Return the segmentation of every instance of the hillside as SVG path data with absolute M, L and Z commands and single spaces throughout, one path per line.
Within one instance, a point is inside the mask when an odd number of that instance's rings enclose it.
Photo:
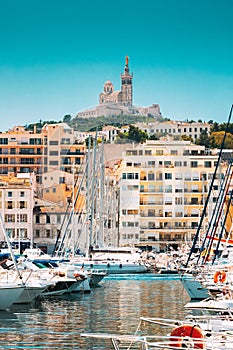
M 76 117 L 71 120 L 70 125 L 75 130 L 84 131 L 84 132 L 97 130 L 96 129 L 96 128 L 101 129 L 103 126 L 110 125 L 117 127 L 122 127 L 120 126 L 134 124 L 138 122 L 154 122 L 155 118 L 151 117 L 139 116 L 135 116 L 121 115 L 119 116 L 109 117 L 87 118 L 80 118 Z M 164 119 L 162 118 L 158 119 L 157 117 L 156 121 L 163 121 Z

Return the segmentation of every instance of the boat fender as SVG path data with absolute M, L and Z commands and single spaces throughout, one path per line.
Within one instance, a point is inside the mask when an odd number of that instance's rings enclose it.
M 193 325 L 183 324 L 173 329 L 170 335 L 170 340 L 171 342 L 170 347 L 187 348 L 202 349 L 206 349 L 206 346 L 205 337 L 202 330 L 199 326 L 195 325 Z M 192 344 L 192 348 L 191 346 L 190 344 Z
M 225 299 L 231 299 L 232 297 L 230 289 L 226 286 L 224 286 L 222 290 L 222 293 Z
M 224 283 L 226 282 L 227 275 L 225 271 L 216 271 L 214 275 L 214 283 L 219 283 L 217 282 Z

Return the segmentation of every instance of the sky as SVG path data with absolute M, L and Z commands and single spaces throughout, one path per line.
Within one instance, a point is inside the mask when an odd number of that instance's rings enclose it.
M 163 116 L 175 120 L 196 120 L 226 122 L 233 102 L 233 28 L 232 24 L 233 0 L 120 0 L 116 1 L 106 0 L 99 1 L 95 0 L 0 0 L 0 131 L 6 131 L 16 125 L 24 125 L 46 120 L 60 121 L 67 113 L 74 117 L 81 111 L 98 104 L 99 93 L 103 91 L 104 81 L 111 80 L 116 90 L 120 90 L 120 74 L 124 71 L 125 57 L 129 55 L 129 68 L 133 75 L 133 104 L 140 106 L 149 106 L 155 103 L 159 104 Z

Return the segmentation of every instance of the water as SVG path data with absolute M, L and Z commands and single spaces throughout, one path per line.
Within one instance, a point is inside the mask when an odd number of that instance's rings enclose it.
M 111 349 L 110 340 L 87 338 L 80 337 L 80 333 L 87 332 L 99 332 L 123 334 L 134 334 L 141 316 L 148 317 L 157 317 L 182 319 L 185 314 L 183 307 L 189 300 L 188 296 L 177 276 L 160 278 L 148 275 L 115 276 L 109 277 L 102 281 L 101 286 L 92 290 L 91 294 L 78 294 L 61 298 L 43 300 L 35 306 L 15 306 L 8 312 L 0 312 L 0 329 L 1 349 L 94 349 Z M 145 328 L 145 335 L 149 330 L 151 334 L 162 333 L 160 327 L 151 325 Z

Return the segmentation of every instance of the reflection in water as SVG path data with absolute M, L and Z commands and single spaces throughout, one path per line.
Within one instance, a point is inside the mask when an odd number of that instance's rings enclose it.
M 101 288 L 96 288 L 88 295 L 79 294 L 61 299 L 46 299 L 34 307 L 17 306 L 12 308 L 10 312 L 5 313 L 6 317 L 2 317 L 0 312 L 1 336 L 1 348 L 10 349 L 96 349 L 110 349 L 110 344 L 108 340 L 81 338 L 79 333 L 86 332 L 98 332 L 128 334 L 134 334 L 141 316 L 148 317 L 158 317 L 182 319 L 184 315 L 183 305 L 188 301 L 188 297 L 179 280 L 157 280 L 148 278 L 144 279 L 139 277 L 136 279 L 107 279 L 103 281 Z M 143 334 L 147 332 L 151 334 L 161 334 L 161 330 L 159 326 L 151 325 L 147 325 Z

